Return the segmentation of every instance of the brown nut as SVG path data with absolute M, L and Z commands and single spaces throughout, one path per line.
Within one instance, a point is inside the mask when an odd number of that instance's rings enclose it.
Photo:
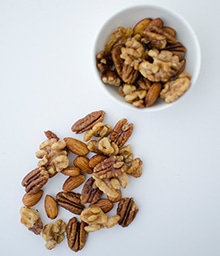
M 153 105 L 159 97 L 160 96 L 160 92 L 162 88 L 162 87 L 161 83 L 153 83 L 148 91 L 145 99 L 146 105 L 146 107 L 149 107 Z
M 43 186 L 47 183 L 49 176 L 48 172 L 47 171 L 44 167 L 40 167 L 31 171 L 23 178 L 22 182 L 22 186 L 24 186 L 27 193 L 32 193 L 34 194 L 40 191 Z
M 62 188 L 64 192 L 68 192 L 80 186 L 85 180 L 85 176 L 81 174 L 76 176 L 71 176 L 66 179 L 62 187 Z
M 93 169 L 94 167 L 108 157 L 105 155 L 99 154 L 95 154 L 97 155 L 93 155 L 89 160 L 89 167 Z
M 145 18 L 141 20 L 134 26 L 133 31 L 134 31 L 134 35 L 137 34 L 142 34 L 143 32 L 147 27 L 151 21 L 153 19 L 149 18 Z
M 117 213 L 120 217 L 120 219 L 118 223 L 120 225 L 123 227 L 127 227 L 134 219 L 135 218 L 138 211 L 138 207 L 134 201 L 133 198 L 122 198 L 118 204 Z
M 44 201 L 44 205 L 45 211 L 48 217 L 48 218 L 53 219 L 55 219 L 58 215 L 58 206 L 56 201 L 52 196 L 47 194 L 45 197 Z
M 85 183 L 82 189 L 81 194 L 81 200 L 82 204 L 90 203 L 94 203 L 98 201 L 101 197 L 103 193 L 99 188 L 97 188 L 95 184 L 95 181 L 91 176 Z
M 105 112 L 102 110 L 98 111 L 96 111 L 92 112 L 84 117 L 80 119 L 72 125 L 71 130 L 74 132 L 78 133 L 82 133 L 92 128 L 96 123 L 101 122 L 104 120 Z
M 127 142 L 131 135 L 133 131 L 134 125 L 132 123 L 130 124 L 127 123 L 127 119 L 126 118 L 122 118 L 124 119 L 119 120 L 115 125 L 110 135 L 110 140 L 116 143 L 120 149 L 121 147 Z
M 80 169 L 83 173 L 92 174 L 93 172 L 92 168 L 89 167 L 89 159 L 85 156 L 78 156 L 74 159 L 73 163 L 76 167 L 80 168 Z
M 39 202 L 43 194 L 43 190 L 39 190 L 38 192 L 34 194 L 32 193 L 27 193 L 23 196 L 22 200 L 23 204 L 27 207 L 29 207 L 33 206 Z
M 67 176 L 77 176 L 79 175 L 81 171 L 80 168 L 79 168 L 75 166 L 70 166 L 66 168 L 61 172 L 61 173 Z
M 89 152 L 88 148 L 87 150 L 87 145 L 81 141 L 77 139 L 69 137 L 65 137 L 67 138 L 64 138 L 64 140 L 66 143 L 67 148 L 73 153 L 77 155 L 79 155 L 83 156 L 88 154 Z
M 82 211 L 84 209 L 84 205 L 81 203 L 80 196 L 82 196 L 78 193 L 72 192 L 59 192 L 58 194 L 57 192 L 56 198 L 58 205 L 59 205 L 67 210 L 71 212 L 79 215 Z
M 85 228 L 88 224 L 84 222 L 83 221 L 79 222 L 76 217 L 72 217 L 67 224 L 66 229 L 66 234 L 69 248 L 74 251 L 77 252 L 82 249 L 83 249 L 86 243 L 88 235 L 88 232 L 85 231 Z

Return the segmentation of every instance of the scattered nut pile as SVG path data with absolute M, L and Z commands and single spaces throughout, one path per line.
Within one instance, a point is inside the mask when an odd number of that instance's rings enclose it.
M 165 103 L 171 103 L 178 99 L 191 85 L 191 77 L 189 73 L 184 71 L 186 63 L 185 55 L 186 49 L 184 45 L 177 40 L 175 29 L 164 25 L 163 19 L 159 18 L 152 19 L 146 18 L 137 23 L 133 28 L 118 27 L 109 37 L 103 50 L 96 55 L 97 67 L 101 74 L 101 80 L 106 84 L 114 86 L 118 89 L 119 94 L 124 97 L 125 101 L 138 108 L 143 108 L 152 106 L 159 98 L 163 99 Z
M 21 221 L 28 229 L 38 235 L 42 235 L 46 242 L 45 247 L 50 250 L 63 241 L 66 235 L 69 248 L 76 252 L 80 250 L 85 246 L 89 233 L 104 228 L 110 228 L 118 224 L 123 227 L 127 227 L 134 219 L 138 211 L 138 207 L 132 197 L 123 197 L 122 188 L 126 188 L 129 182 L 129 175 L 137 178 L 142 175 L 142 160 L 139 158 L 134 158 L 131 146 L 126 144 L 132 133 L 134 125 L 130 123 L 124 118 L 118 121 L 114 127 L 104 123 L 105 112 L 101 110 L 91 113 L 74 123 L 71 129 L 74 133 L 79 134 L 85 133 L 83 141 L 72 137 L 68 137 L 61 139 L 51 131 L 45 131 L 47 139 L 40 144 L 40 149 L 36 152 L 36 156 L 39 160 L 37 168 L 26 174 L 22 181 L 22 185 L 25 189 L 25 193 L 22 199 L 23 205 L 20 210 Z M 43 199 L 45 212 L 48 218 L 52 220 L 57 219 L 53 223 L 43 224 L 40 212 L 36 209 L 36 205 L 42 198 L 44 193 L 43 189 L 50 179 L 54 178 L 59 175 L 66 175 L 67 177 L 62 186 L 62 191 L 58 191 L 56 195 L 52 195 L 46 194 Z M 74 215 L 66 222 L 62 219 L 58 218 L 59 212 L 59 207 L 63 207 Z M 69 157 L 74 156 L 72 165 Z M 81 191 L 75 191 L 76 188 Z M 116 211 L 114 214 L 110 213 Z

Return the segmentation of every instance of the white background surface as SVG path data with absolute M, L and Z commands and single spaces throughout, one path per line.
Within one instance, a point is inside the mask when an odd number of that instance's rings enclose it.
M 186 1 L 156 0 L 147 2 L 161 5 L 179 13 L 192 25 L 198 37 L 202 52 L 202 64 L 200 76 L 192 92 L 174 108 L 170 108 L 161 112 L 146 113 L 123 109 L 106 96 L 99 88 L 92 64 L 92 54 L 95 38 L 102 24 L 114 13 L 132 5 L 146 3 L 146 1 L 136 0 L 105 1 L 35 0 L 6 1 L 0 0 L 0 87 L 1 91 L 0 110 L 1 123 L 0 172 L 1 225 L 0 240 L 0 255 L 70 255 L 75 254 L 66 246 L 66 241 L 52 251 L 47 251 L 44 247 L 44 241 L 27 230 L 20 223 L 19 209 L 22 204 L 21 200 L 24 190 L 20 183 L 24 175 L 36 166 L 37 160 L 34 155 L 44 138 L 43 130 L 52 129 L 59 137 L 72 135 L 70 128 L 73 122 L 92 111 L 102 109 L 107 112 L 106 121 L 112 124 L 124 117 L 135 124 L 135 130 L 130 140 L 135 156 L 141 157 L 144 162 L 143 176 L 136 180 L 132 179 L 126 193 L 134 197 L 140 209 L 135 221 L 126 229 L 117 226 L 110 230 L 102 230 L 91 235 L 86 246 L 78 255 L 104 256 L 117 255 L 180 256 L 220 256 L 220 182 L 219 167 L 220 137 L 219 133 L 220 127 L 219 113 L 220 109 L 219 62 L 219 53 L 220 37 L 218 31 L 220 21 L 218 0 L 200 1 L 184 0 Z

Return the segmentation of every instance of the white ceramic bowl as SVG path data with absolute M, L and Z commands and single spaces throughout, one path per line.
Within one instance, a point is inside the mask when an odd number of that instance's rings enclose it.
M 139 6 L 131 7 L 121 11 L 110 18 L 105 22 L 103 26 L 99 32 L 95 43 L 94 50 L 94 64 L 99 82 L 100 87 L 115 101 L 121 104 L 125 107 L 132 109 L 138 109 L 139 111 L 143 111 L 148 112 L 161 110 L 173 106 L 181 100 L 187 100 L 187 95 L 195 84 L 198 77 L 201 63 L 201 56 L 199 43 L 196 35 L 192 28 L 186 20 L 178 14 L 170 10 L 157 6 L 147 5 Z M 164 25 L 172 27 L 177 31 L 177 39 L 187 48 L 186 59 L 186 64 L 185 71 L 189 72 L 192 76 L 191 83 L 191 87 L 178 99 L 172 103 L 166 103 L 160 99 L 153 105 L 147 108 L 135 108 L 132 104 L 125 102 L 124 98 L 120 96 L 117 89 L 113 86 L 106 85 L 102 83 L 100 73 L 96 67 L 96 59 L 95 57 L 97 53 L 104 49 L 104 46 L 110 34 L 114 31 L 120 26 L 129 27 L 133 27 L 139 21 L 144 18 L 160 18 L 164 21 Z

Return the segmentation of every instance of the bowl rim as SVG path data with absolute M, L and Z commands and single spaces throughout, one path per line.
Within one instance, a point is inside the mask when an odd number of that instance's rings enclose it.
M 102 24 L 102 25 L 98 30 L 95 37 L 95 41 L 93 45 L 93 56 L 92 54 L 93 61 L 93 65 L 95 69 L 96 77 L 98 79 L 99 85 L 104 93 L 108 95 L 113 101 L 122 106 L 126 108 L 131 110 L 135 110 L 139 112 L 154 112 L 164 110 L 170 108 L 175 105 L 179 103 L 183 99 L 184 101 L 185 96 L 191 92 L 197 81 L 200 73 L 201 65 L 201 49 L 199 41 L 196 33 L 191 24 L 181 15 L 176 11 L 172 9 L 156 4 L 139 4 L 141 5 L 130 6 L 121 9 L 110 16 L 108 16 Z M 130 11 L 134 9 L 139 10 L 137 9 L 141 9 L 145 8 L 154 9 L 157 11 L 161 11 L 173 16 L 177 19 L 181 21 L 182 24 L 184 24 L 190 32 L 190 35 L 192 35 L 194 43 L 196 46 L 197 67 L 195 67 L 195 71 L 191 80 L 191 85 L 189 89 L 180 97 L 172 103 L 167 103 L 163 102 L 158 106 L 154 105 L 150 107 L 140 108 L 133 106 L 132 104 L 125 101 L 122 96 L 120 96 L 122 100 L 117 99 L 107 88 L 108 86 L 103 83 L 100 78 L 100 72 L 96 66 L 96 62 L 97 46 L 99 38 L 104 28 L 115 18 L 122 14 Z

